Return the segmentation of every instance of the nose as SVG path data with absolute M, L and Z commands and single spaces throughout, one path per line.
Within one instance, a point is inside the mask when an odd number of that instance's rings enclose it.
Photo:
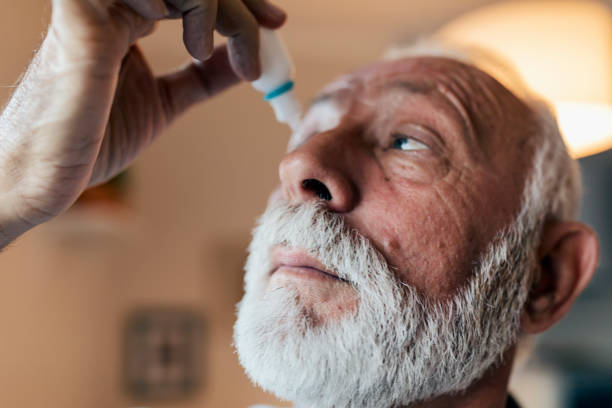
M 356 148 L 341 135 L 333 131 L 312 136 L 309 140 L 293 151 L 287 154 L 280 163 L 279 170 L 282 191 L 285 199 L 291 202 L 303 202 L 315 200 L 321 200 L 334 212 L 343 213 L 351 211 L 357 203 L 358 197 L 357 184 L 352 176 L 351 166 L 356 164 L 350 160 L 355 158 L 350 149 Z

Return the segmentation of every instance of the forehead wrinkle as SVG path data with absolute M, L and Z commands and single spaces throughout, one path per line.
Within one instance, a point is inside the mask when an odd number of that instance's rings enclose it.
M 458 96 L 448 87 L 442 83 L 437 83 L 436 87 L 438 92 L 444 96 L 447 101 L 453 106 L 458 113 L 462 120 L 463 130 L 463 134 L 468 138 L 467 142 L 472 144 L 476 144 L 476 133 L 472 119 L 467 109 Z
M 499 90 L 507 90 L 488 74 L 474 66 L 459 63 L 459 69 L 454 70 L 452 75 L 444 74 L 442 83 L 447 90 L 449 96 L 457 101 L 457 106 L 463 111 L 466 118 L 471 120 L 465 122 L 470 124 L 475 146 L 477 146 L 480 153 L 487 155 L 491 153 L 490 148 L 493 141 L 492 137 L 503 131 L 507 118 L 505 101 L 507 101 Z
M 483 117 L 489 118 L 489 122 L 483 119 L 481 125 L 482 141 L 483 145 L 487 144 L 490 154 L 506 150 L 513 145 L 522 146 L 531 126 L 532 110 L 523 100 L 509 89 L 488 74 L 485 73 L 476 78 L 474 85 L 477 91 L 482 97 L 480 101 L 475 101 L 476 107 Z M 490 118 L 495 118 L 494 122 Z
M 489 149 L 489 136 L 494 132 L 499 132 L 504 124 L 502 120 L 507 118 L 504 104 L 505 98 L 501 98 L 497 88 L 504 88 L 492 77 L 475 66 L 449 58 L 426 57 L 414 59 L 409 68 L 405 70 L 406 74 L 411 71 L 420 78 L 431 79 L 437 86 L 437 90 L 453 107 L 460 116 L 463 123 L 465 136 L 467 136 L 474 153 L 484 155 Z

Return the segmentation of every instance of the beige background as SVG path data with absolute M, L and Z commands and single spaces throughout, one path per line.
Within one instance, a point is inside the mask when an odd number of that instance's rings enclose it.
M 242 85 L 208 103 L 190 111 L 135 163 L 129 201 L 132 211 L 109 218 L 102 214 L 83 218 L 77 213 L 70 213 L 25 235 L 0 256 L 0 407 L 97 408 L 136 406 L 121 389 L 121 328 L 126 315 L 136 307 L 162 305 L 192 307 L 206 315 L 208 328 L 204 386 L 191 400 L 146 406 L 199 407 L 241 407 L 260 402 L 275 403 L 274 398 L 255 389 L 244 375 L 230 346 L 234 307 L 241 294 L 241 267 L 252 224 L 265 205 L 266 197 L 277 182 L 277 167 L 288 137 L 287 129 L 273 121 L 272 113 L 248 85 Z M 447 1 L 279 0 L 291 17 L 283 33 L 298 65 L 297 92 L 303 103 L 334 76 L 375 59 L 389 43 L 409 39 L 416 33 L 430 30 L 455 13 L 488 1 L 476 0 Z M 50 14 L 49 0 L 4 1 L 0 21 L 0 104 L 7 100 L 14 84 L 40 42 Z M 156 72 L 165 72 L 184 62 L 187 57 L 180 40 L 180 27 L 177 22 L 162 23 L 156 33 L 141 43 Z

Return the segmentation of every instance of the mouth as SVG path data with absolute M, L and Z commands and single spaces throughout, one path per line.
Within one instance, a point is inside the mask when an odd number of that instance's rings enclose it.
M 272 267 L 269 275 L 280 274 L 285 274 L 304 279 L 325 280 L 329 280 L 349 283 L 349 281 L 339 277 L 336 273 L 325 268 L 325 266 L 315 258 L 303 250 L 295 249 L 289 249 L 285 247 L 277 246 L 271 250 Z

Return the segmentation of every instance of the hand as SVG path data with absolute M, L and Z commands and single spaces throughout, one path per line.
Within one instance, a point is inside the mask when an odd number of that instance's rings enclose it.
M 141 151 L 152 142 L 169 123 L 193 104 L 204 100 L 239 82 L 240 78 L 256 78 L 259 74 L 257 23 L 273 29 L 283 24 L 284 14 L 262 0 L 121 0 L 54 0 L 52 22 L 42 46 L 0 119 L 0 247 L 27 230 L 61 213 L 71 206 L 85 188 L 108 180 L 126 168 Z M 183 17 L 184 41 L 189 52 L 199 59 L 169 75 L 155 78 L 135 43 L 137 39 L 153 31 L 156 19 Z M 226 47 L 212 48 L 213 25 L 223 34 L 231 36 Z
M 207 59 L 213 51 L 213 32 L 215 28 L 222 35 L 228 37 L 229 58 L 232 67 L 239 77 L 248 80 L 255 80 L 260 74 L 258 51 L 259 45 L 258 24 L 273 29 L 280 27 L 284 23 L 286 16 L 283 11 L 264 0 L 53 0 L 53 14 L 51 28 L 71 53 L 79 59 L 83 57 L 111 59 L 111 63 L 119 61 L 126 53 L 129 47 L 137 38 L 150 32 L 156 20 L 167 18 L 182 18 L 184 27 L 183 40 L 192 57 L 202 61 Z

